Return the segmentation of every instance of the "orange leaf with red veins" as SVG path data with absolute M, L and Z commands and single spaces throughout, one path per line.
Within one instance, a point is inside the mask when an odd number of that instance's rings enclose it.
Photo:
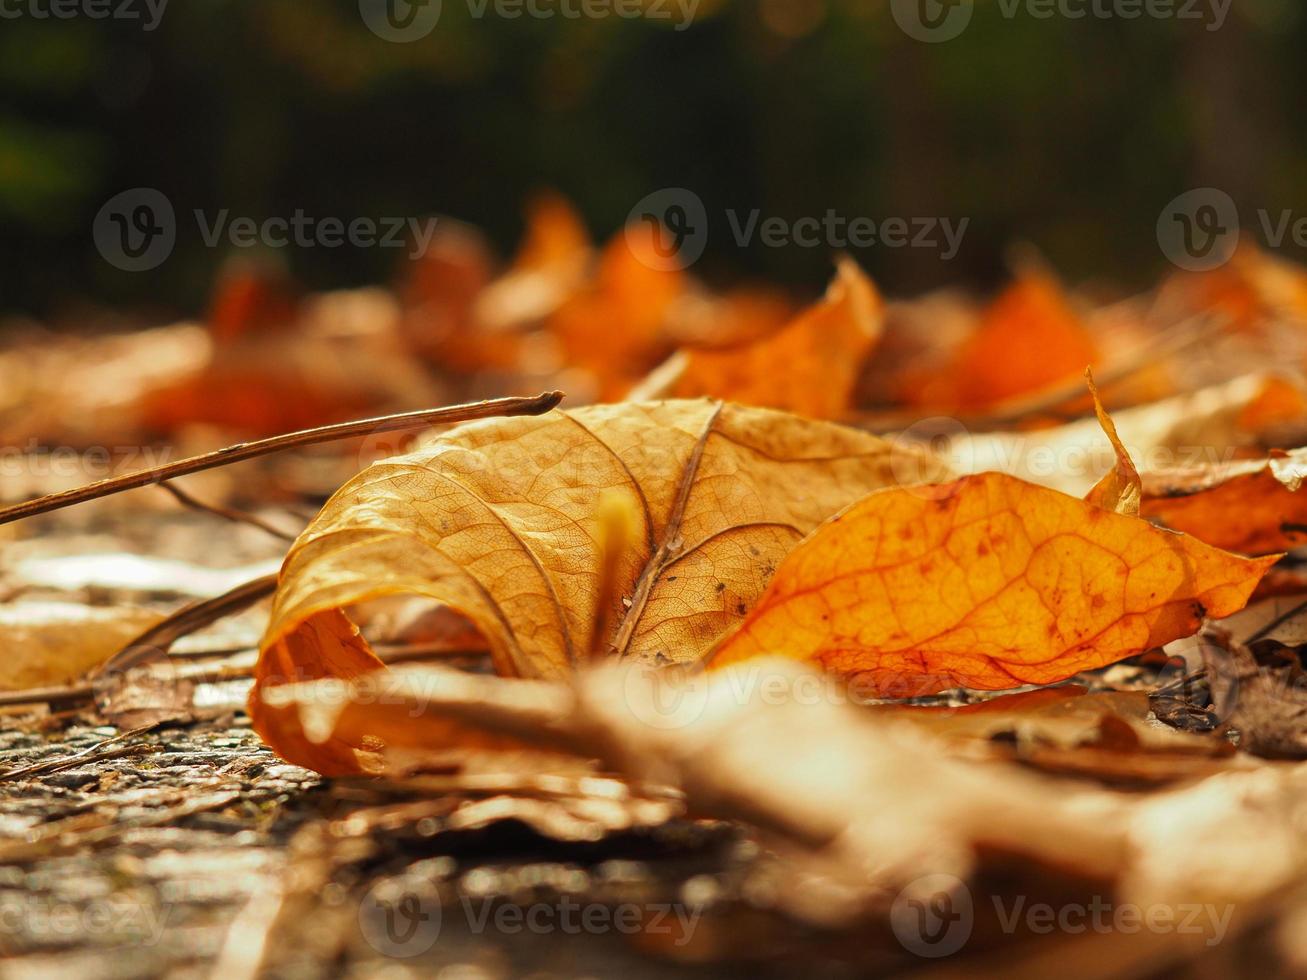
M 1150 473 L 1144 476 L 1142 514 L 1215 546 L 1246 554 L 1267 554 L 1307 544 L 1307 494 L 1300 489 L 1307 474 L 1307 448 L 1286 453 L 1281 452 L 1265 458 Z
M 815 418 L 836 419 L 848 414 L 862 365 L 880 335 L 883 305 L 873 284 L 851 259 L 842 259 L 825 297 L 773 334 L 745 346 L 722 350 L 689 350 L 684 353 L 684 369 L 672 392 L 677 397 L 717 397 L 742 403 L 782 409 Z
M 1003 474 L 985 473 L 934 487 L 876 491 L 818 529 L 788 555 L 742 627 L 715 650 L 710 664 L 718 668 L 771 653 L 817 662 L 835 672 L 855 676 L 872 691 L 891 696 L 915 696 L 960 686 L 991 690 L 1052 683 L 1196 632 L 1204 616 L 1224 617 L 1243 607 L 1260 578 L 1277 558 L 1247 559 L 1215 549 L 1197 540 Z

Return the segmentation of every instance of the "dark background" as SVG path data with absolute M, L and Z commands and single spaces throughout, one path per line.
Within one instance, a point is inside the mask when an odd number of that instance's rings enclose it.
M 207 248 L 187 216 L 173 256 L 153 273 L 127 274 L 107 265 L 94 250 L 90 225 L 104 201 L 127 187 L 156 186 L 171 198 L 181 218 L 195 208 L 253 216 L 451 215 L 483 227 L 502 251 L 510 251 L 521 229 L 523 202 L 538 188 L 556 188 L 576 202 L 597 237 L 611 235 L 641 196 L 664 186 L 687 186 L 713 211 L 761 208 L 765 214 L 970 217 L 963 248 L 951 263 L 926 250 L 870 248 L 856 255 L 891 295 L 951 284 L 986 287 L 1002 278 L 1007 247 L 1030 241 L 1072 281 L 1104 276 L 1125 286 L 1149 284 L 1165 267 L 1153 231 L 1160 209 L 1179 192 L 1206 184 L 1226 190 L 1242 208 L 1307 209 L 1307 132 L 1301 124 L 1307 87 L 1307 18 L 1298 0 L 1236 0 L 1220 31 L 1200 21 L 1003 17 L 995 0 L 979 0 L 969 29 L 955 41 L 924 45 L 901 33 L 884 0 L 704 0 L 689 30 L 655 21 L 471 18 L 465 0 L 447 0 L 433 34 L 414 44 L 391 44 L 369 33 L 353 0 L 172 0 L 154 33 L 131 21 L 0 19 L 0 311 L 57 319 L 79 310 L 114 307 L 166 316 L 201 311 L 225 251 Z M 827 249 L 738 247 L 729 235 L 715 233 L 695 271 L 716 283 L 758 277 L 812 291 L 830 275 Z M 384 281 L 401 260 L 395 249 L 283 249 L 292 273 L 314 289 Z

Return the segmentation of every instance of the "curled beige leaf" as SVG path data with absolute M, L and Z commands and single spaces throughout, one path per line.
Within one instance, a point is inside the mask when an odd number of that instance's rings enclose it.
M 594 406 L 530 419 L 503 419 L 460 427 L 415 452 L 376 463 L 338 491 L 293 547 L 284 564 L 261 662 L 260 684 L 353 674 L 374 662 L 359 638 L 324 619 L 351 605 L 384 595 L 411 594 L 437 599 L 469 617 L 489 640 L 496 669 L 505 676 L 565 677 L 594 650 L 651 663 L 695 661 L 748 612 L 783 556 L 817 524 L 869 491 L 897 483 L 896 474 L 919 472 L 915 452 L 859 431 L 767 410 L 699 400 Z M 625 510 L 629 545 L 620 555 L 605 555 L 613 506 Z

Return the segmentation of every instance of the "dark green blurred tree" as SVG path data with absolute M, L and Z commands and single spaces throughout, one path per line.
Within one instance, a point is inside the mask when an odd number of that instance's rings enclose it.
M 1219 31 L 1173 20 L 1005 16 L 999 0 L 979 0 L 967 32 L 948 43 L 924 44 L 906 37 L 880 0 L 704 0 L 688 30 L 657 20 L 473 17 L 473 0 L 445 0 L 436 30 L 412 45 L 385 42 L 368 31 L 353 0 L 173 0 L 153 32 L 130 20 L 42 20 L 23 12 L 50 0 L 3 0 L 13 15 L 0 21 L 0 311 L 54 315 L 89 301 L 183 314 L 201 309 L 214 273 L 229 251 L 206 247 L 189 213 L 196 208 L 259 218 L 303 211 L 321 217 L 448 214 L 482 226 L 503 250 L 520 232 L 522 202 L 535 189 L 554 186 L 576 201 L 597 235 L 611 235 L 642 196 L 665 185 L 691 188 L 715 217 L 730 208 L 772 215 L 948 216 L 971 219 L 963 247 L 951 262 L 928 250 L 869 248 L 856 254 L 891 295 L 950 283 L 986 285 L 1001 277 L 1006 247 L 1031 241 L 1073 280 L 1099 275 L 1143 285 L 1163 268 L 1153 231 L 1160 208 L 1183 189 L 1210 184 L 1226 190 L 1244 207 L 1307 208 L 1307 135 L 1302 128 L 1307 24 L 1294 0 L 1240 0 Z M 182 217 L 174 256 L 151 273 L 119 273 L 96 254 L 89 229 L 100 206 L 118 191 L 139 185 L 162 189 Z M 829 275 L 829 249 L 739 247 L 717 217 L 697 271 L 716 281 L 757 276 L 813 290 Z M 315 248 L 282 255 L 297 276 L 316 288 L 381 280 L 394 272 L 393 250 Z

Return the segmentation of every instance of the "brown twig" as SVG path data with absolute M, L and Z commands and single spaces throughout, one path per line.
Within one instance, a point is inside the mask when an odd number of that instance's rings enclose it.
M 71 767 L 82 762 L 98 760 L 122 753 L 122 749 L 105 752 L 106 747 L 149 731 L 157 725 L 147 725 L 107 738 L 71 755 L 0 773 L 0 781 L 4 781 L 48 773 Z
M 381 432 L 424 428 L 437 425 L 503 416 L 536 415 L 549 411 L 561 401 L 563 392 L 554 391 L 527 398 L 502 398 L 335 424 L 239 444 L 212 452 L 79 487 L 0 509 L 0 525 L 113 494 L 284 450 Z
M 178 679 L 201 683 L 239 679 L 252 676 L 253 665 L 225 666 L 221 663 L 186 663 L 203 658 L 233 658 L 239 655 L 257 653 L 256 647 L 230 647 L 225 649 L 168 653 L 171 659 L 184 662 L 177 672 Z M 438 643 L 425 644 L 379 644 L 373 648 L 379 659 L 388 665 L 439 658 L 444 663 L 456 662 L 461 658 L 485 658 L 487 651 L 467 648 L 452 649 Z M 96 691 L 90 682 L 76 684 L 30 688 L 14 691 L 0 692 L 0 708 L 34 704 L 48 704 L 70 701 L 84 701 L 92 699 Z
M 191 603 L 183 607 L 143 633 L 106 661 L 92 674 L 93 678 L 114 671 L 126 670 L 153 656 L 166 653 L 176 640 L 233 613 L 244 609 L 276 590 L 277 575 L 266 575 L 253 580 L 214 598 Z
M 184 506 L 216 515 L 232 522 L 250 525 L 284 541 L 290 542 L 295 540 L 296 535 L 278 528 L 252 513 L 202 501 L 172 482 L 164 482 L 159 485 Z

